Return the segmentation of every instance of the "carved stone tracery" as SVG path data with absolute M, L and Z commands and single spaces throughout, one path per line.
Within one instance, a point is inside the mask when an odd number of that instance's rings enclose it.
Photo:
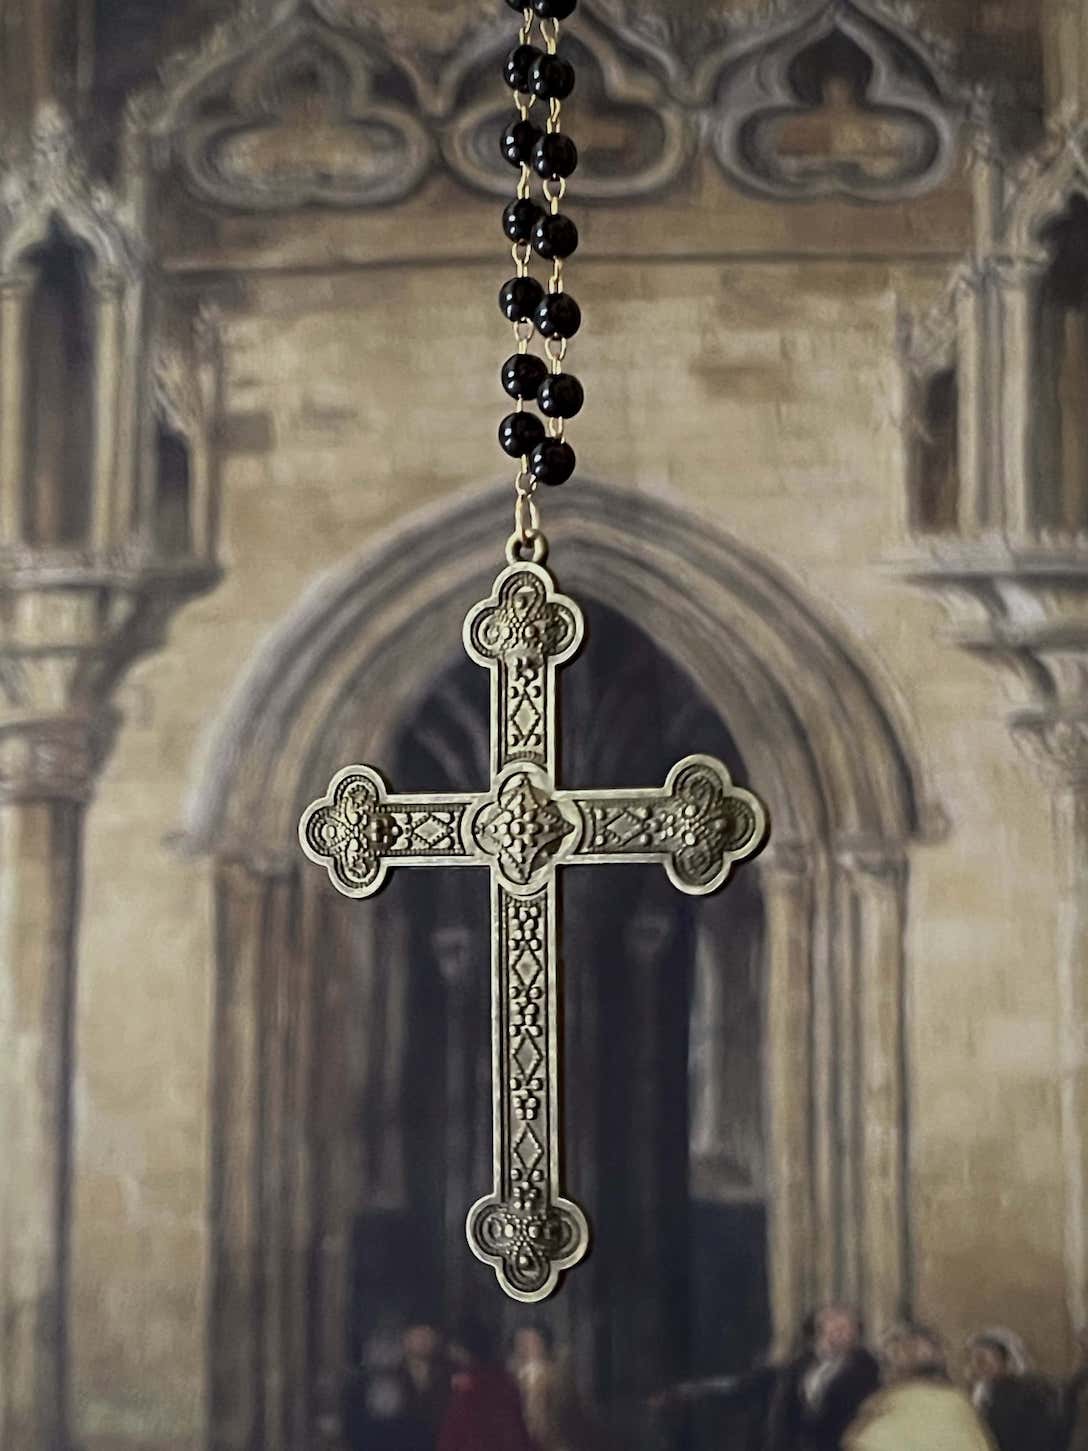
M 883 0 L 816 0 L 746 16 L 727 5 L 669 10 L 625 0 L 589 0 L 570 41 L 579 52 L 585 146 L 579 192 L 588 201 L 653 194 L 683 177 L 704 135 L 710 153 L 739 186 L 785 200 L 831 195 L 876 202 L 918 195 L 940 184 L 949 171 L 959 128 L 973 100 L 955 80 L 944 49 Z M 159 161 L 174 157 L 191 190 L 203 201 L 234 210 L 284 210 L 306 205 L 369 206 L 405 199 L 422 183 L 439 155 L 464 184 L 498 194 L 508 191 L 508 174 L 493 142 L 496 120 L 510 105 L 496 69 L 509 40 L 493 14 L 474 7 L 430 24 L 365 0 L 249 0 L 196 47 L 164 66 L 162 82 L 129 105 L 130 156 L 141 154 L 137 138 L 146 134 Z M 855 73 L 842 93 L 841 51 L 851 52 Z M 607 146 L 592 142 L 596 123 L 612 133 Z M 873 145 L 885 155 L 874 168 Z

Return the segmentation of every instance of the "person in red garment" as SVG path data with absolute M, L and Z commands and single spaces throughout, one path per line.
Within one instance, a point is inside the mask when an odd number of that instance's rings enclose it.
M 496 1341 L 488 1328 L 480 1322 L 466 1321 L 453 1334 L 450 1341 L 450 1355 L 455 1367 L 451 1395 L 438 1438 L 438 1451 L 535 1451 L 525 1423 L 519 1391 L 513 1378 L 498 1362 Z

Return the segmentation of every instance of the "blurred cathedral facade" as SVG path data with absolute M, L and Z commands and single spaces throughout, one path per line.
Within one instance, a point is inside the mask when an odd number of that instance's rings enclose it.
M 512 179 L 496 148 L 513 14 L 498 0 L 9 0 L 0 18 L 0 1437 L 4 1451 L 335 1451 L 344 1381 L 374 1335 L 474 1308 L 511 1330 L 525 1319 L 464 1246 L 464 1209 L 490 1186 L 487 889 L 457 873 L 402 874 L 372 903 L 345 902 L 300 858 L 296 818 L 344 762 L 380 763 L 401 791 L 482 788 L 488 771 L 485 681 L 460 650 L 461 619 L 501 566 L 511 489 L 494 439 L 507 334 L 493 299 L 507 272 L 498 218 Z M 579 71 L 568 124 L 583 153 L 569 196 L 584 241 L 567 274 L 587 320 L 574 346 L 589 400 L 576 426 L 580 474 L 544 500 L 557 578 L 586 608 L 589 644 L 565 683 L 562 759 L 570 786 L 658 781 L 681 754 L 714 752 L 770 805 L 772 845 L 718 897 L 678 899 L 650 867 L 566 873 L 565 915 L 568 1183 L 594 1220 L 596 1249 L 542 1312 L 616 1423 L 668 1379 L 743 1367 L 790 1345 L 807 1311 L 834 1296 L 859 1305 L 872 1335 L 911 1312 L 955 1342 L 980 1323 L 1015 1324 L 1046 1368 L 1063 1371 L 1088 1312 L 1088 10 L 1074 0 L 584 0 L 563 39 Z

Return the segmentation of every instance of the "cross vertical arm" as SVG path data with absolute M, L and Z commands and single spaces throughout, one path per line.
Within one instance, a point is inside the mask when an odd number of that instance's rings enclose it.
M 561 1186 L 560 964 L 555 860 L 569 845 L 574 823 L 552 804 L 557 757 L 557 669 L 577 652 L 584 631 L 581 613 L 574 601 L 556 592 L 550 575 L 537 564 L 512 564 L 497 579 L 491 596 L 469 612 L 463 639 L 469 655 L 490 671 L 492 793 L 466 820 L 466 831 L 477 849 L 492 859 L 493 1190 L 470 1209 L 466 1229 L 472 1252 L 493 1267 L 506 1294 L 530 1303 L 550 1295 L 561 1272 L 577 1263 L 589 1249 L 589 1226 L 581 1208 L 563 1196 Z
M 551 575 L 540 565 L 523 563 L 509 566 L 497 577 L 491 597 L 475 606 L 466 617 L 463 633 L 465 648 L 471 658 L 489 670 L 491 693 L 491 772 L 493 784 L 503 770 L 516 762 L 536 766 L 553 779 L 556 772 L 557 668 L 575 656 L 585 632 L 581 612 L 573 600 L 555 591 Z
M 469 1244 L 476 1256 L 493 1267 L 506 1294 L 522 1302 L 535 1302 L 551 1294 L 561 1272 L 579 1262 L 589 1246 L 589 1226 L 583 1211 L 561 1193 L 558 946 L 557 939 L 557 890 L 554 872 L 544 887 L 531 895 L 516 896 L 492 878 L 493 982 L 494 1190 L 471 1207 L 466 1225 Z

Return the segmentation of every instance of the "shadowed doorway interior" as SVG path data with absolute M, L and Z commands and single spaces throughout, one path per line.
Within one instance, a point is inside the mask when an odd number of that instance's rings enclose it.
M 549 1303 L 527 1308 L 506 1301 L 464 1243 L 465 1210 L 491 1182 L 488 902 L 486 881 L 476 872 L 405 873 L 362 911 L 376 913 L 385 988 L 402 1006 L 377 1012 L 382 1041 L 370 1044 L 357 1118 L 363 1184 L 395 1184 L 393 1192 L 364 1194 L 355 1220 L 348 1330 L 352 1359 L 365 1356 L 368 1344 L 409 1320 L 446 1321 L 468 1307 L 500 1320 L 506 1331 L 525 1320 L 547 1320 L 573 1355 L 577 1375 L 619 1429 L 638 1422 L 644 1396 L 671 1379 L 746 1366 L 769 1340 L 762 1073 L 762 910 L 757 873 L 742 873 L 717 897 L 695 900 L 674 892 L 658 867 L 567 868 L 561 875 L 564 910 L 567 1183 L 590 1213 L 596 1241 L 590 1258 Z M 722 757 L 740 781 L 747 779 L 729 732 L 690 679 L 622 615 L 586 600 L 588 660 L 563 676 L 562 784 L 607 787 L 661 781 L 681 755 L 702 751 Z M 479 789 L 488 779 L 486 678 L 461 656 L 439 676 L 402 725 L 390 775 L 403 790 Z

